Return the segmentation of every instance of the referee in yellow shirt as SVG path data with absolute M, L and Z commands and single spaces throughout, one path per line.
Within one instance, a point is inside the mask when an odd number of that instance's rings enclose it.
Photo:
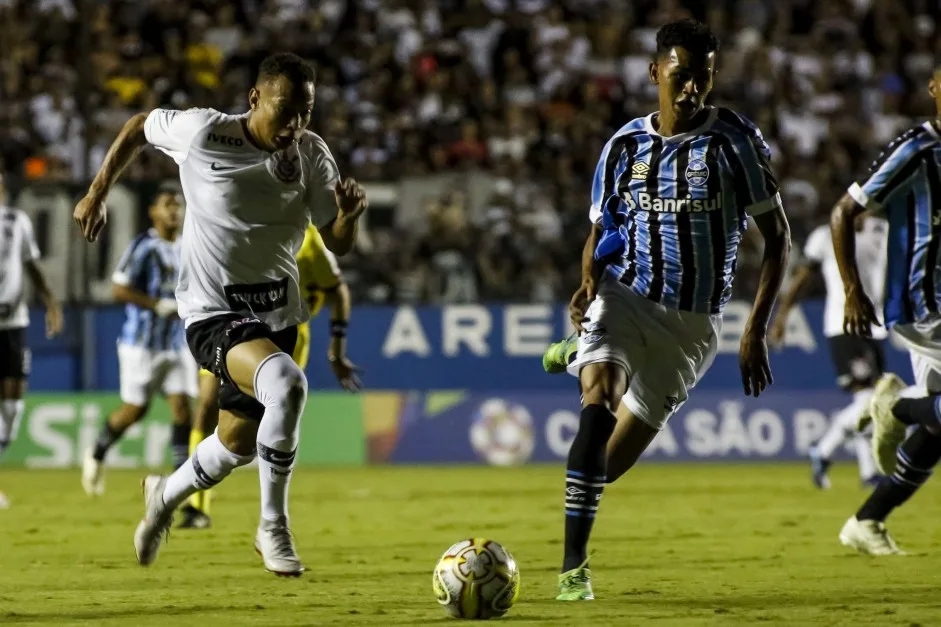
M 328 351 L 328 360 L 341 386 L 348 391 L 354 392 L 362 388 L 358 375 L 359 370 L 346 356 L 346 332 L 351 309 L 350 295 L 334 256 L 325 246 L 319 233 L 315 227 L 309 226 L 297 258 L 302 296 L 308 304 L 311 318 L 315 317 L 328 301 L 331 313 L 331 340 Z M 190 455 L 195 449 L 196 445 L 215 429 L 218 419 L 218 381 L 211 372 L 200 370 L 199 401 L 190 438 Z M 188 505 L 182 509 L 183 517 L 180 527 L 201 529 L 211 526 L 211 519 L 209 515 L 211 491 L 201 491 L 192 496 Z M 301 368 L 305 370 L 309 356 L 310 330 L 308 322 L 298 326 L 298 334 L 292 357 Z

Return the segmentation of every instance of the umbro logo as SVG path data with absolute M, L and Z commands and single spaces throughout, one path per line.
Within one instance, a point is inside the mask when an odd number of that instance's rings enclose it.
M 637 162 L 632 165 L 631 170 L 631 178 L 638 180 L 646 180 L 647 176 L 649 172 L 649 165 L 643 162 Z
M 220 166 L 217 162 L 213 162 L 210 167 L 212 171 L 226 171 L 235 169 L 235 166 Z

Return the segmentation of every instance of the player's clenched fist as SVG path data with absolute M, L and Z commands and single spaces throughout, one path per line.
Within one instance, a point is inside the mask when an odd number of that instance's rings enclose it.
M 351 178 L 346 178 L 335 183 L 334 191 L 339 211 L 343 218 L 355 220 L 368 208 L 368 204 L 363 187 Z
M 87 241 L 94 242 L 107 222 L 107 211 L 104 201 L 90 195 L 85 195 L 76 206 L 73 212 L 73 218 L 79 227 Z

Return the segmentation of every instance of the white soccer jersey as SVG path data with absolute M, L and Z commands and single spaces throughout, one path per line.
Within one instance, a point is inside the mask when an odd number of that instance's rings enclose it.
M 24 277 L 25 264 L 39 259 L 40 253 L 34 235 L 32 224 L 27 215 L 21 211 L 0 206 L 0 329 L 26 328 L 29 323 L 29 315 L 24 292 L 25 283 Z
M 337 216 L 333 187 L 340 175 L 328 147 L 318 135 L 308 131 L 299 142 L 284 150 L 272 153 L 256 148 L 248 139 L 244 126 L 249 114 L 233 116 L 210 109 L 171 110 L 159 109 L 150 112 L 144 127 L 147 141 L 174 159 L 179 166 L 180 178 L 187 207 L 181 239 L 181 269 L 176 295 L 180 315 L 187 324 L 224 313 L 252 313 L 275 331 L 308 320 L 307 306 L 300 297 L 296 256 L 309 222 L 321 229 Z
M 843 327 L 845 298 L 844 287 L 835 255 L 829 225 L 823 225 L 813 231 L 805 244 L 804 255 L 807 259 L 820 265 L 824 278 L 827 292 L 824 315 L 824 332 L 827 337 L 843 335 Z M 864 221 L 862 230 L 856 233 L 856 258 L 860 277 L 867 295 L 871 298 L 881 321 L 883 308 L 887 253 L 887 223 L 880 218 L 867 217 Z M 873 326 L 872 333 L 875 339 L 884 339 L 888 334 L 883 326 Z

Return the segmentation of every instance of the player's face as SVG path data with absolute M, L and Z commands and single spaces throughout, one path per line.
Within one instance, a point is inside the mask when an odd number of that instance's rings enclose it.
M 174 232 L 178 232 L 182 225 L 183 217 L 183 207 L 179 195 L 171 193 L 161 193 L 155 200 L 150 210 L 150 216 L 156 228 Z
M 249 92 L 249 102 L 255 122 L 255 131 L 260 135 L 256 139 L 267 148 L 274 150 L 284 150 L 297 141 L 310 122 L 314 103 L 314 82 L 294 84 L 286 77 L 281 76 L 267 80 L 261 81 Z
M 674 47 L 650 65 L 650 79 L 658 86 L 660 110 L 670 109 L 678 120 L 689 120 L 702 110 L 708 95 L 712 91 L 715 72 L 715 53 L 711 52 L 705 55 L 695 55 L 681 47 Z

